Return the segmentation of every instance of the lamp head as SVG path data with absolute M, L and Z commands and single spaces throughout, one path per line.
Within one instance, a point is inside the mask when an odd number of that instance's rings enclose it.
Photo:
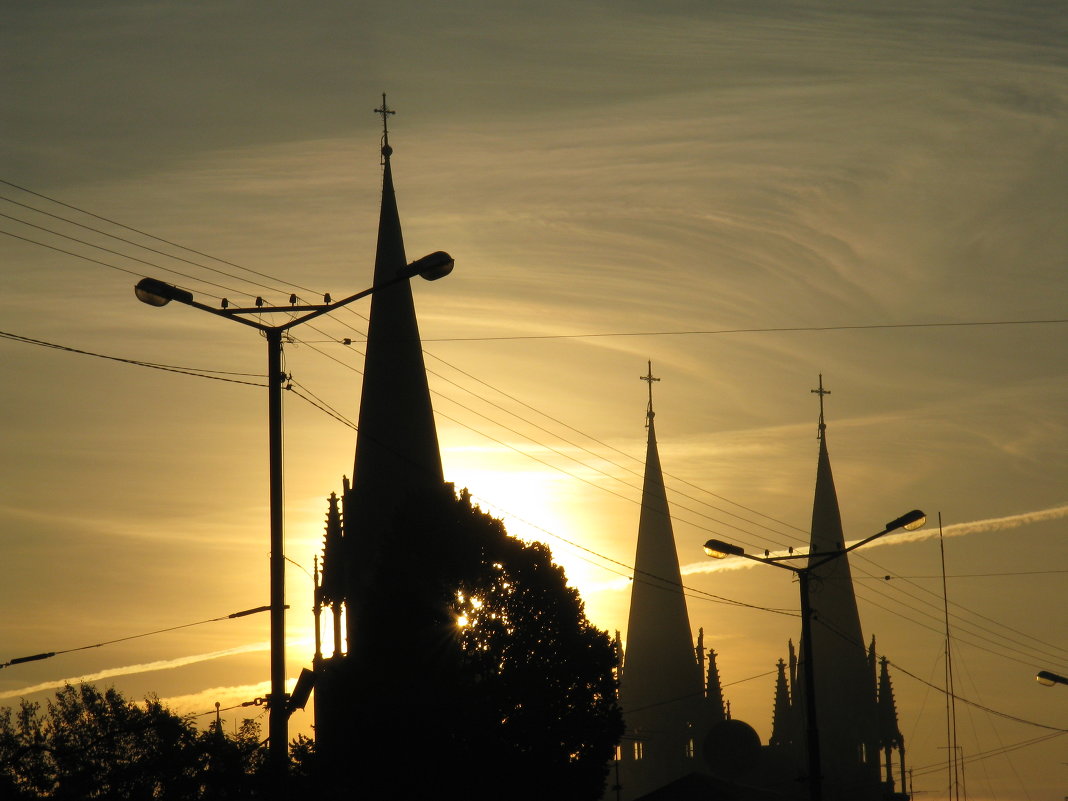
M 1045 686 L 1053 686 L 1059 683 L 1064 684 L 1068 684 L 1068 679 L 1057 674 L 1044 670 L 1038 672 L 1036 675 L 1036 681 Z
M 913 510 L 886 524 L 885 531 L 892 531 L 901 528 L 910 531 L 916 530 L 922 527 L 926 521 L 925 513 L 919 510 Z
M 433 281 L 447 276 L 452 270 L 454 266 L 454 259 L 445 251 L 436 251 L 413 262 L 407 266 L 406 272 L 410 278 L 417 274 L 426 280 Z
M 158 280 L 150 278 L 143 278 L 135 286 L 135 295 L 142 302 L 152 306 L 159 307 L 165 306 L 172 300 L 186 304 L 190 304 L 193 299 L 192 293 Z
M 744 551 L 741 547 L 715 539 L 710 539 L 704 545 L 704 551 L 708 556 L 713 558 L 722 559 L 732 555 L 739 556 L 744 555 Z

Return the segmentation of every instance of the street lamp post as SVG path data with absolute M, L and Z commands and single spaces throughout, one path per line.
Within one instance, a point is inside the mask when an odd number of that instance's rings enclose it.
M 265 335 L 268 348 L 268 425 L 270 532 L 270 692 L 267 697 L 269 717 L 268 765 L 280 788 L 287 772 L 288 758 L 288 719 L 285 686 L 285 632 L 282 437 L 281 391 L 284 378 L 281 363 L 283 334 L 296 326 L 417 275 L 427 280 L 436 280 L 449 274 L 454 266 L 453 258 L 441 250 L 408 264 L 393 278 L 338 301 L 313 305 L 267 306 L 259 305 L 247 308 L 213 307 L 194 301 L 192 293 L 156 279 L 144 278 L 134 287 L 137 298 L 148 305 L 164 306 L 172 300 L 257 329 Z M 302 314 L 278 325 L 270 325 L 246 316 L 267 313 Z
M 810 601 L 809 580 L 813 570 L 897 529 L 915 530 L 923 526 L 926 520 L 924 513 L 919 510 L 914 510 L 886 524 L 883 530 L 846 548 L 822 554 L 814 561 L 811 554 L 795 554 L 759 557 L 748 554 L 739 546 L 713 539 L 706 542 L 704 548 L 707 555 L 714 558 L 737 556 L 789 570 L 798 576 L 800 595 L 802 642 L 805 649 L 804 680 L 808 777 L 811 801 L 822 801 L 822 784 L 818 726 L 816 721 L 815 672 L 815 661 L 811 623 L 812 613 Z M 804 568 L 787 563 L 791 560 L 808 558 L 809 562 Z

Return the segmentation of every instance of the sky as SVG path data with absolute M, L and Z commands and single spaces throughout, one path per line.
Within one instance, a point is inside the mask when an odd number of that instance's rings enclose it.
M 186 286 L 204 302 L 339 298 L 371 283 L 381 181 L 379 104 L 388 92 L 394 177 L 409 259 L 447 249 L 458 265 L 445 281 L 414 284 L 446 475 L 521 536 L 548 542 L 599 628 L 625 631 L 644 459 L 647 362 L 652 362 L 657 432 L 692 622 L 715 652 L 733 715 L 769 736 L 775 664 L 799 633 L 797 588 L 783 571 L 705 560 L 700 545 L 712 535 L 757 552 L 804 544 L 810 519 L 822 374 L 829 446 L 847 538 L 859 541 L 912 507 L 928 512 L 928 528 L 867 545 L 852 561 L 864 633 L 888 656 L 917 799 L 946 799 L 945 625 L 938 519 L 942 526 L 958 735 L 970 799 L 1058 801 L 1068 792 L 1068 688 L 1041 688 L 1032 678 L 1040 668 L 1067 674 L 1068 468 L 1068 269 L 1068 21 L 1059 2 L 726 2 L 456 3 L 45 2 L 8 6 L 0 41 L 5 102 L 0 119 L 0 351 L 5 369 L 0 497 L 0 661 L 55 650 L 55 658 L 0 669 L 0 704 L 45 700 L 66 679 L 111 683 L 135 700 L 153 692 L 184 712 L 255 718 L 264 707 L 231 708 L 267 692 L 267 616 L 215 620 L 267 603 L 267 458 L 264 344 L 253 331 L 179 305 L 157 310 L 136 302 L 131 287 L 144 274 Z M 302 326 L 285 349 L 285 476 L 289 676 L 311 661 L 311 574 L 329 496 L 352 470 L 366 306 Z

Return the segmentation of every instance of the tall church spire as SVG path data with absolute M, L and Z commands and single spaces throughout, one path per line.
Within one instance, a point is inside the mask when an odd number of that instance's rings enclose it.
M 662 786 L 692 771 L 694 752 L 694 729 L 703 708 L 703 681 L 692 638 L 655 433 L 651 384 L 660 380 L 653 376 L 650 363 L 648 373 L 640 378 L 649 384 L 649 398 L 646 415 L 647 453 L 626 644 L 626 659 L 621 681 L 620 698 L 628 733 L 625 743 L 622 780 L 626 797 L 632 798 Z
M 335 624 L 335 644 L 343 639 L 348 650 L 320 661 L 316 681 L 316 745 L 331 764 L 344 765 L 361 751 L 360 738 L 376 735 L 358 730 L 356 710 L 374 699 L 376 688 L 366 677 L 373 674 L 383 654 L 400 652 L 409 634 L 395 622 L 400 613 L 412 610 L 394 599 L 408 599 L 405 577 L 383 554 L 393 539 L 398 511 L 418 506 L 420 499 L 445 490 L 434 418 L 410 283 L 405 280 L 385 286 L 407 263 L 392 173 L 388 120 L 394 113 L 383 94 L 382 106 L 374 111 L 383 118 L 381 204 L 373 283 L 378 289 L 371 298 L 352 482 L 346 482 L 342 500 L 340 540 L 336 531 L 336 503 L 332 501 L 324 561 L 324 585 L 330 587 L 330 599 L 345 602 L 345 638 Z M 392 601 L 395 605 L 389 615 L 381 612 Z M 340 620 L 336 604 L 334 621 Z
M 815 693 L 818 700 L 818 722 L 826 795 L 827 799 L 844 799 L 850 796 L 847 788 L 874 784 L 878 779 L 877 725 L 872 694 L 872 681 L 847 555 L 813 568 L 810 585 L 810 602 L 813 614 L 812 647 L 817 661 Z M 824 388 L 821 374 L 818 388 L 811 392 L 818 394 L 820 403 L 819 450 L 812 517 L 810 552 L 817 560 L 820 554 L 843 549 L 845 539 L 827 445 L 824 398 L 831 393 Z M 802 642 L 800 672 L 806 669 L 808 643 Z
M 371 299 L 352 491 L 358 496 L 369 494 L 380 507 L 384 498 L 396 498 L 400 489 L 417 485 L 441 485 L 443 478 L 436 431 L 410 283 L 403 281 L 373 293 Z M 383 105 L 375 112 L 383 114 L 383 180 L 379 230 L 373 282 L 376 286 L 392 279 L 407 263 L 391 168 L 392 149 L 388 143 L 388 115 L 394 113 L 386 104 L 383 94 Z

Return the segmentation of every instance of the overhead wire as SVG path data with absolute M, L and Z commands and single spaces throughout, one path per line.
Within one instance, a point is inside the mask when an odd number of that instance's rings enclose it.
M 76 221 L 5 197 L 0 196 L 0 200 L 4 201 L 83 229 L 145 250 L 150 252 L 194 266 L 209 270 L 237 280 L 247 280 L 231 273 L 214 268 L 192 260 L 157 249 Z M 269 285 L 251 281 L 254 286 L 280 293 L 287 291 Z M 0 216 L 28 225 L 33 225 L 17 217 L 0 213 Z M 67 236 L 49 229 L 42 229 L 59 236 Z M 123 254 L 127 258 L 134 258 Z
M 266 388 L 266 383 L 260 383 L 225 377 L 231 375 L 267 378 L 254 373 L 248 373 L 210 370 L 202 368 L 188 368 L 108 355 L 28 337 L 0 330 L 0 337 L 9 340 L 97 358 L 170 372 L 226 382 Z
M 279 282 L 292 287 L 317 294 L 314 290 L 299 285 L 205 253 L 160 237 L 139 229 L 54 198 L 4 179 L 0 178 L 0 183 L 68 209 L 74 210 L 93 218 L 182 250 L 244 271 L 270 280 Z
M 53 235 L 69 241 L 99 250 L 105 253 L 123 258 L 201 283 L 230 292 L 239 292 L 236 289 L 204 279 L 193 276 L 170 267 L 165 266 L 94 243 L 23 220 L 11 216 L 0 212 L 0 217 L 16 221 L 21 224 Z M 4 230 L 4 234 L 13 235 Z M 37 242 L 33 244 L 42 244 Z
M 20 190 L 103 221 L 120 227 L 180 249 L 232 266 L 250 273 L 255 274 L 273 281 L 279 282 L 311 292 L 315 291 L 251 269 L 209 255 L 161 238 L 110 219 L 46 196 L 4 180 L 0 178 L 0 182 Z M 707 331 L 667 332 L 644 332 L 644 335 L 654 335 L 692 333 L 704 333 L 708 334 L 725 333 L 765 332 L 778 331 L 817 330 L 843 330 L 859 328 L 922 327 L 931 327 L 943 325 L 939 323 L 931 323 L 929 324 L 911 324 L 864 326 L 836 326 L 809 328 L 775 328 L 739 329 Z M 172 254 L 166 254 L 162 252 L 124 238 L 113 235 L 88 226 L 83 226 L 79 223 L 43 210 L 13 201 L 8 198 L 2 198 L 17 205 L 21 205 L 32 210 L 103 234 L 117 239 L 125 243 L 173 258 L 185 261 L 207 270 L 231 277 L 238 278 L 232 274 L 211 266 L 189 261 Z M 560 471 L 576 479 L 598 488 L 605 489 L 594 482 L 584 479 L 558 467 L 545 460 L 539 458 L 522 449 L 513 446 L 463 423 L 455 418 L 443 415 L 449 420 L 493 441 L 511 448 L 522 455 L 532 458 L 549 468 Z M 532 425 L 552 436 L 556 436 L 573 447 L 577 447 L 595 458 L 603 460 L 619 468 L 636 475 L 635 471 L 575 443 L 523 417 L 505 409 L 498 404 L 493 405 L 529 425 Z M 435 355 L 423 352 L 461 374 L 483 385 L 496 391 L 531 410 L 541 414 L 545 417 L 578 433 L 583 433 L 578 430 L 537 410 L 533 407 L 479 379 Z M 590 466 L 583 461 L 537 441 L 533 438 L 518 432 L 513 428 L 506 426 L 504 427 L 515 435 L 524 437 L 530 440 L 540 447 L 546 447 L 560 455 L 577 463 L 587 469 L 591 469 L 614 480 L 622 483 L 631 489 L 638 489 L 623 480 L 604 471 Z M 301 393 L 297 393 L 304 400 L 340 422 L 355 429 L 355 425 L 339 414 L 321 399 L 316 396 L 306 387 L 301 385 L 303 392 L 309 393 L 311 397 Z M 693 484 L 685 482 L 694 488 L 753 513 L 799 532 L 804 532 L 802 528 L 777 520 L 770 516 L 744 506 L 722 496 L 718 496 Z M 52 231 L 55 235 L 65 237 L 119 256 L 136 260 L 194 280 L 201 280 L 156 264 L 101 247 L 101 246 L 75 239 L 59 232 Z M 69 251 L 22 237 L 8 233 L 16 238 L 76 256 L 98 264 L 131 273 L 136 274 L 131 271 Z M 949 323 L 945 325 L 999 325 L 1033 323 L 1064 322 L 1060 320 L 1035 320 L 1033 321 L 982 321 L 971 323 Z M 732 523 L 718 519 L 685 506 L 677 505 L 682 509 L 696 514 L 700 517 L 704 517 L 716 523 L 728 526 L 749 536 L 754 536 L 753 532 L 748 531 Z M 436 392 L 439 396 L 457 405 L 466 411 L 480 416 L 495 425 L 503 425 L 483 415 L 464 404 L 439 392 Z M 717 511 L 736 517 L 740 520 L 765 529 L 770 532 L 775 532 L 775 530 L 763 524 L 747 519 L 736 513 L 711 505 Z M 182 370 L 168 366 L 153 365 L 152 363 L 129 360 L 130 363 L 156 367 L 158 369 L 168 369 L 180 372 Z M 624 452 L 591 437 L 590 440 L 597 442 L 600 446 L 608 448 L 624 455 L 629 459 L 635 458 Z M 451 380 L 439 375 L 444 380 L 462 390 L 478 397 L 476 393 L 463 387 Z M 714 530 L 682 518 L 680 522 L 687 523 L 706 531 L 714 532 Z M 317 348 L 312 347 L 315 351 L 341 364 L 346 364 Z M 214 286 L 235 292 L 243 293 L 243 290 L 238 290 L 210 282 L 205 282 Z M 703 504 L 708 503 L 681 492 L 682 496 Z M 564 338 L 575 338 L 593 335 L 560 335 Z M 642 332 L 626 332 L 618 335 L 643 335 Z M 199 372 L 190 371 L 189 374 L 211 377 Z M 345 308 L 350 312 L 362 317 L 353 309 Z M 51 230 L 38 226 L 33 226 L 47 231 Z M 605 336 L 612 336 L 617 334 L 598 334 Z M 25 224 L 34 225 L 21 220 L 17 220 Z M 103 356 L 100 354 L 86 353 L 90 355 Z M 638 502 L 631 498 L 626 498 L 632 502 Z M 427 342 L 433 342 L 438 340 L 428 339 Z M 11 219 L 19 219 L 12 218 L 8 215 L 2 215 Z M 799 539 L 792 534 L 786 535 Z M 325 335 L 320 329 L 314 329 Z M 355 369 L 348 365 L 344 365 L 350 369 Z M 678 493 L 678 490 L 670 490 L 674 493 Z M 786 532 L 777 532 L 781 536 Z M 81 352 L 76 349 L 71 349 L 75 352 Z M 1002 625 L 993 620 L 996 625 Z M 620 493 L 613 493 L 624 497 Z M 257 284 L 262 287 L 267 285 Z M 545 338 L 543 337 L 530 337 L 534 338 Z M 665 474 L 674 479 L 675 477 Z M 772 543 L 779 545 L 783 543 Z
M 271 606 L 261 606 L 209 619 L 158 629 L 152 631 L 115 638 L 87 645 L 51 651 L 24 657 L 17 657 L 0 664 L 0 668 L 4 668 L 19 664 L 35 661 L 40 661 L 60 655 L 80 651 L 98 648 L 105 646 L 170 632 L 220 621 L 244 617 L 270 610 Z
M 740 334 L 753 333 L 787 333 L 898 329 L 1004 326 L 1058 324 L 1068 323 L 1068 318 L 973 321 L 948 321 L 916 323 L 859 324 L 812 326 L 791 326 L 724 329 L 704 329 L 665 331 L 605 332 L 574 334 L 510 335 L 497 336 L 430 338 L 423 341 L 431 343 L 577 339 L 620 337 L 639 337 Z

